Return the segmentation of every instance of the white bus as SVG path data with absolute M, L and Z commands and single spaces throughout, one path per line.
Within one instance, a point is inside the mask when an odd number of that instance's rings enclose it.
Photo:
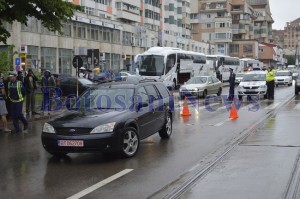
M 217 78 L 224 82 L 229 80 L 230 71 L 228 70 L 231 68 L 233 68 L 235 73 L 243 72 L 243 70 L 240 65 L 240 61 L 239 58 L 222 55 L 207 55 L 207 61 L 212 63 L 215 70 L 215 71 L 219 71 L 221 76 Z
M 185 82 L 189 79 L 194 76 L 201 75 L 209 75 L 213 74 L 212 67 L 209 67 L 206 63 L 206 55 L 204 54 L 191 51 L 185 51 L 181 49 L 177 48 L 169 47 L 153 47 L 138 56 L 139 57 L 135 60 L 139 60 L 139 63 L 135 64 L 139 66 L 139 74 L 145 78 L 153 78 L 160 79 L 164 81 L 171 82 L 175 88 Z
M 260 61 L 255 59 L 249 58 L 242 58 L 241 60 L 240 58 L 241 67 L 242 67 L 244 71 L 255 70 L 262 70 L 263 68 L 263 62 Z

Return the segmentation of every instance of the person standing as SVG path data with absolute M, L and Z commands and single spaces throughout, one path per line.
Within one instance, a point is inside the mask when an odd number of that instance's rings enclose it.
M 35 110 L 35 91 L 37 88 L 37 84 L 38 78 L 36 77 L 31 69 L 30 70 L 29 68 L 28 73 L 24 79 L 24 86 L 26 90 L 26 112 L 28 115 L 31 111 L 32 115 L 38 114 L 37 113 Z
M 8 91 L 7 95 L 10 102 L 10 110 L 13 123 L 15 129 L 12 133 L 20 133 L 21 131 L 20 127 L 19 126 L 19 120 L 21 120 L 24 126 L 23 131 L 27 130 L 28 126 L 28 122 L 24 116 L 22 112 L 23 106 L 24 96 L 25 98 L 26 93 L 25 89 L 21 81 L 17 80 L 17 74 L 13 72 L 10 72 L 9 77 L 8 87 Z
M 233 73 L 233 68 L 228 69 L 230 70 L 229 81 L 229 93 L 228 100 L 231 101 L 232 101 L 234 97 L 235 81 L 235 76 L 236 76 L 234 72 Z
M 42 91 L 43 95 L 42 110 L 44 112 L 48 111 L 48 115 L 50 115 L 51 107 L 50 96 L 54 93 L 55 89 L 55 81 L 51 74 L 49 70 L 45 70 L 44 72 L 44 76 L 42 77 L 41 86 Z
M 275 80 L 275 72 L 273 71 L 273 67 L 268 67 L 266 76 L 267 90 L 267 96 L 269 100 L 274 100 L 274 89 L 275 83 L 274 78 Z
M 3 81 L 3 77 L 1 75 L 0 79 L 1 77 L 0 86 L 0 114 L 2 121 L 4 129 L 4 132 L 11 132 L 11 131 L 8 127 L 7 119 L 6 116 L 8 113 L 6 106 L 6 104 L 5 100 L 6 94 Z

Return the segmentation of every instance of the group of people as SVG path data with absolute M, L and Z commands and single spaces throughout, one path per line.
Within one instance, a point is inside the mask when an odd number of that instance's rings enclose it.
M 28 122 L 23 113 L 23 103 L 26 98 L 26 112 L 27 114 L 31 113 L 33 115 L 40 114 L 36 111 L 35 102 L 38 79 L 30 68 L 24 78 L 22 72 L 18 72 L 18 74 L 14 72 L 10 72 L 6 80 L 3 76 L 1 76 L 0 87 L 0 115 L 3 123 L 4 129 L 3 127 L 4 132 L 20 133 L 22 131 L 19 124 L 19 119 L 23 124 L 23 131 L 26 131 L 28 127 Z M 55 88 L 56 84 L 55 79 L 51 74 L 49 70 L 45 70 L 42 77 L 41 82 L 41 87 L 43 95 L 42 107 L 42 111 L 48 111 L 48 114 L 51 110 L 50 101 L 50 94 L 53 90 L 50 88 Z M 7 115 L 11 118 L 13 123 L 14 128 L 13 132 L 8 126 Z
M 267 98 L 270 100 L 274 100 L 274 96 L 275 78 L 275 73 L 273 69 L 273 67 L 269 67 L 268 66 L 266 75 L 267 93 Z M 230 68 L 229 83 L 229 92 L 228 101 L 232 101 L 234 97 L 235 81 L 235 76 L 236 76 L 234 72 L 233 68 Z

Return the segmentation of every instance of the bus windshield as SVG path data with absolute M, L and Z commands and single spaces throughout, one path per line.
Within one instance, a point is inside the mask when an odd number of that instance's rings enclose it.
M 164 75 L 164 56 L 156 55 L 142 55 L 141 58 L 140 67 L 139 71 L 140 75 L 149 76 L 159 76 Z

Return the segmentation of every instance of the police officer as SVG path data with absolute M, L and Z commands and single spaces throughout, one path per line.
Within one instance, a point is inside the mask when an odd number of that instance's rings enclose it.
M 229 92 L 228 101 L 232 101 L 234 97 L 235 81 L 235 76 L 236 76 L 234 72 L 233 73 L 233 68 L 228 69 L 230 70 L 229 81 Z
M 274 100 L 274 88 L 275 84 L 274 80 L 275 78 L 275 74 L 273 70 L 273 67 L 268 67 L 266 76 L 267 90 L 267 95 L 269 100 Z
M 20 127 L 19 126 L 19 120 L 21 120 L 24 126 L 23 131 L 27 130 L 28 126 L 28 122 L 24 116 L 22 112 L 23 107 L 23 103 L 25 94 L 26 94 L 25 89 L 21 81 L 17 80 L 17 74 L 13 72 L 10 72 L 9 74 L 8 91 L 7 95 L 10 102 L 10 110 L 13 123 L 15 129 L 12 133 L 20 133 L 21 131 Z

